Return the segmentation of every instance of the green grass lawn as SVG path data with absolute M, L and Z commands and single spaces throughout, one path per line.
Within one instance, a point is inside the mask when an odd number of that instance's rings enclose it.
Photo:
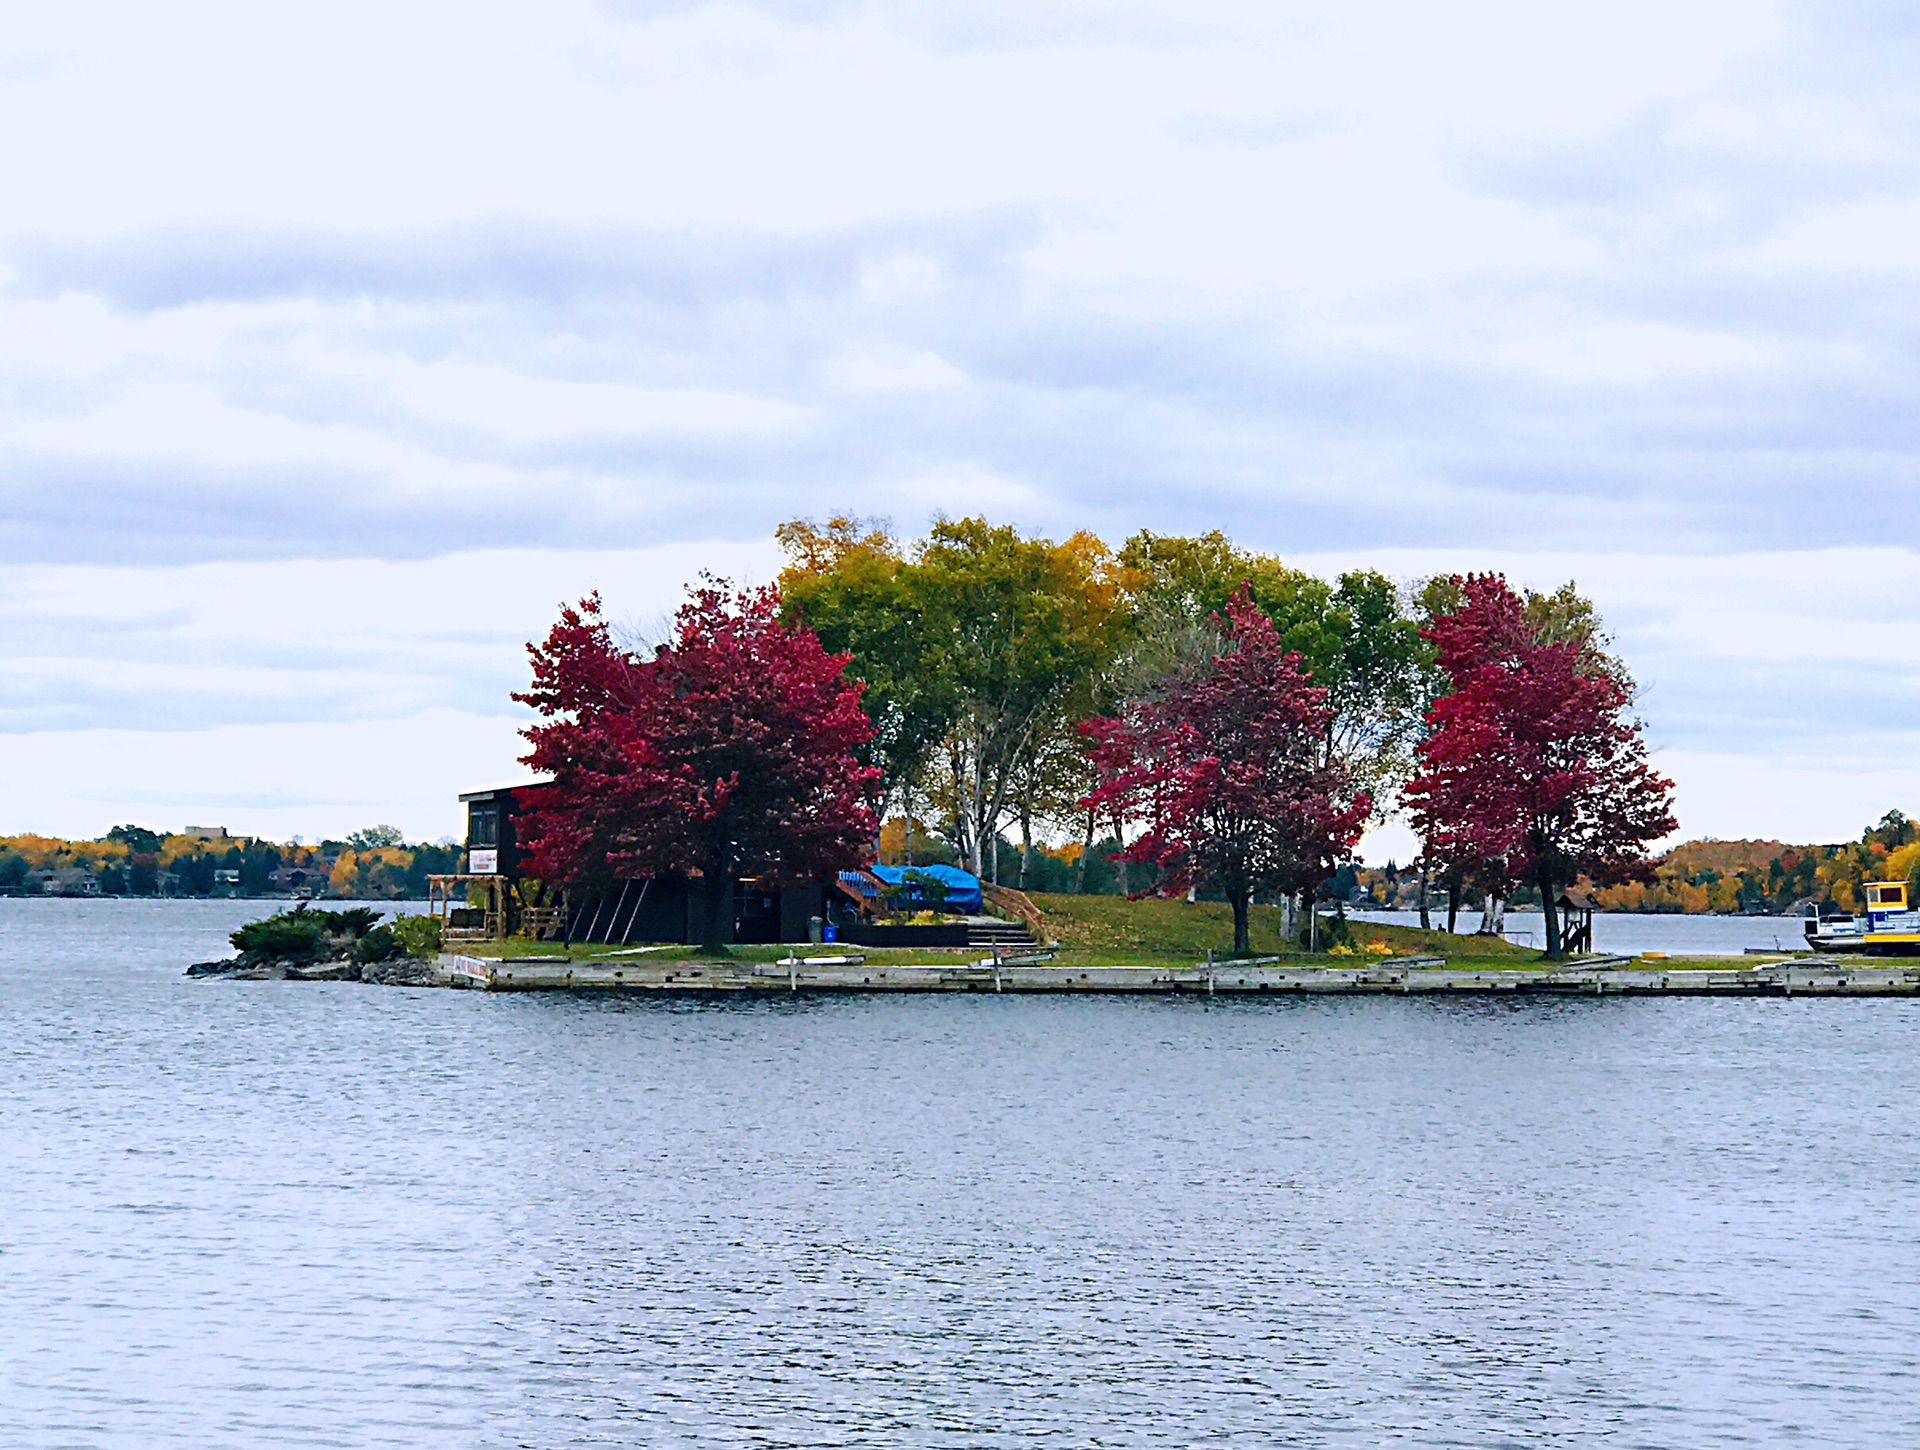
M 1206 961 L 1209 949 L 1224 959 L 1232 947 L 1232 916 L 1227 904 L 1097 896 L 1032 894 L 1051 938 L 1059 944 L 1058 964 L 1096 966 L 1119 965 L 1189 966 Z M 556 942 L 516 941 L 452 943 L 449 949 L 479 956 L 568 956 L 575 960 L 696 961 L 704 959 L 773 962 L 795 949 L 800 956 L 856 952 L 875 965 L 953 965 L 981 959 L 983 950 L 835 947 L 736 946 L 719 953 L 675 945 L 644 953 L 582 943 L 569 949 Z M 1351 921 L 1349 929 L 1356 948 L 1376 940 L 1386 944 L 1396 956 L 1435 955 L 1459 966 L 1514 970 L 1541 965 L 1541 953 L 1497 939 Z M 1311 955 L 1281 940 L 1279 908 L 1254 907 L 1251 923 L 1251 945 L 1256 956 L 1285 956 L 1305 964 L 1352 967 L 1368 960 L 1367 955 Z
M 1122 897 L 1031 894 L 1053 938 L 1060 943 L 1063 957 L 1093 965 L 1132 963 L 1192 963 L 1204 960 L 1209 949 L 1223 957 L 1230 952 L 1233 937 L 1231 908 L 1224 903 L 1147 899 L 1129 901 Z M 1351 940 L 1357 948 L 1374 941 L 1384 942 L 1396 956 L 1436 955 L 1462 965 L 1480 964 L 1507 969 L 1523 968 L 1540 963 L 1541 953 L 1500 939 L 1349 921 Z M 1281 937 L 1278 907 L 1254 906 L 1250 922 L 1250 945 L 1255 955 L 1283 955 L 1323 965 L 1354 965 L 1356 958 L 1321 954 L 1311 956 Z

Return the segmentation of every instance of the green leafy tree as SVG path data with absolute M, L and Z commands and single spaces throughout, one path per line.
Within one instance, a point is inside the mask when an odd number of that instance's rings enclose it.
M 862 760 L 880 769 L 884 797 L 901 799 L 905 809 L 930 756 L 949 731 L 959 704 L 956 685 L 922 618 L 914 572 L 899 542 L 879 523 L 840 515 L 822 526 L 805 519 L 782 524 L 775 533 L 789 560 L 778 580 L 785 622 L 807 624 L 829 652 L 853 655 L 852 671 L 865 685 L 861 704 L 876 728 L 873 739 L 860 750 Z
M 976 518 L 941 522 L 912 550 L 905 550 L 883 529 L 844 517 L 820 526 L 797 520 L 779 531 L 790 562 L 780 581 L 785 617 L 809 624 L 829 649 L 852 654 L 851 672 L 867 686 L 863 701 L 877 726 L 868 757 L 881 769 L 884 789 L 909 813 L 925 802 L 941 806 L 954 845 L 970 869 L 990 876 L 1000 828 L 1024 811 L 1030 821 L 1044 806 L 1035 760 L 1062 730 L 1095 711 L 1100 670 L 1114 649 L 1120 592 L 1104 545 L 1084 533 L 1059 544 Z
M 1152 699 L 1170 682 L 1203 673 L 1223 647 L 1227 603 L 1242 586 L 1273 625 L 1282 648 L 1299 655 L 1315 686 L 1327 690 L 1331 715 L 1325 749 L 1382 804 L 1409 771 L 1425 704 L 1431 656 L 1396 584 L 1375 571 L 1350 571 L 1334 585 L 1267 555 L 1242 550 L 1217 531 L 1194 537 L 1137 534 L 1120 550 L 1119 562 L 1131 582 L 1132 629 L 1127 653 L 1119 664 L 1119 695 L 1128 700 Z
M 114 826 L 107 834 L 106 839 L 126 845 L 131 853 L 155 853 L 160 850 L 164 840 L 163 833 L 132 824 Z
M 950 681 L 957 708 L 939 751 L 939 793 L 950 810 L 962 855 L 975 875 L 997 875 L 989 858 L 1026 766 L 1056 720 L 1092 710 L 1094 683 L 1111 647 L 1110 610 L 1093 589 L 1098 582 L 1084 561 L 1094 550 L 1052 544 L 976 518 L 936 523 L 913 568 L 914 592 L 940 672 Z

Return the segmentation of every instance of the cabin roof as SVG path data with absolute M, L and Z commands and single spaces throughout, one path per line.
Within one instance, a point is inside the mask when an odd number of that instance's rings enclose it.
M 458 800 L 463 803 L 509 799 L 518 791 L 551 784 L 547 781 L 530 781 L 515 785 L 463 793 L 458 796 Z

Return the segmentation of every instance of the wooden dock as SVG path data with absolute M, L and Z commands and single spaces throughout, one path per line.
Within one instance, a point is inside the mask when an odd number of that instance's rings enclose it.
M 1625 965 L 1619 957 L 1547 971 L 1460 971 L 1422 959 L 1333 967 L 1222 962 L 1182 968 L 1142 966 L 1079 967 L 1059 964 L 893 965 L 635 960 L 495 959 L 442 954 L 437 971 L 445 985 L 492 991 L 614 990 L 665 993 L 898 992 L 1238 995 L 1283 994 L 1461 994 L 1763 996 L 1920 996 L 1920 960 L 1804 958 L 1739 967 L 1707 965 L 1695 968 L 1673 960 Z

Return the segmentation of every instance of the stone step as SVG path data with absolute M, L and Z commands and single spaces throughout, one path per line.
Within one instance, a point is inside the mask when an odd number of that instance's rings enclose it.
M 1008 922 L 985 923 L 969 922 L 967 928 L 967 945 L 971 947 L 1003 947 L 1033 950 L 1038 944 L 1024 924 Z

